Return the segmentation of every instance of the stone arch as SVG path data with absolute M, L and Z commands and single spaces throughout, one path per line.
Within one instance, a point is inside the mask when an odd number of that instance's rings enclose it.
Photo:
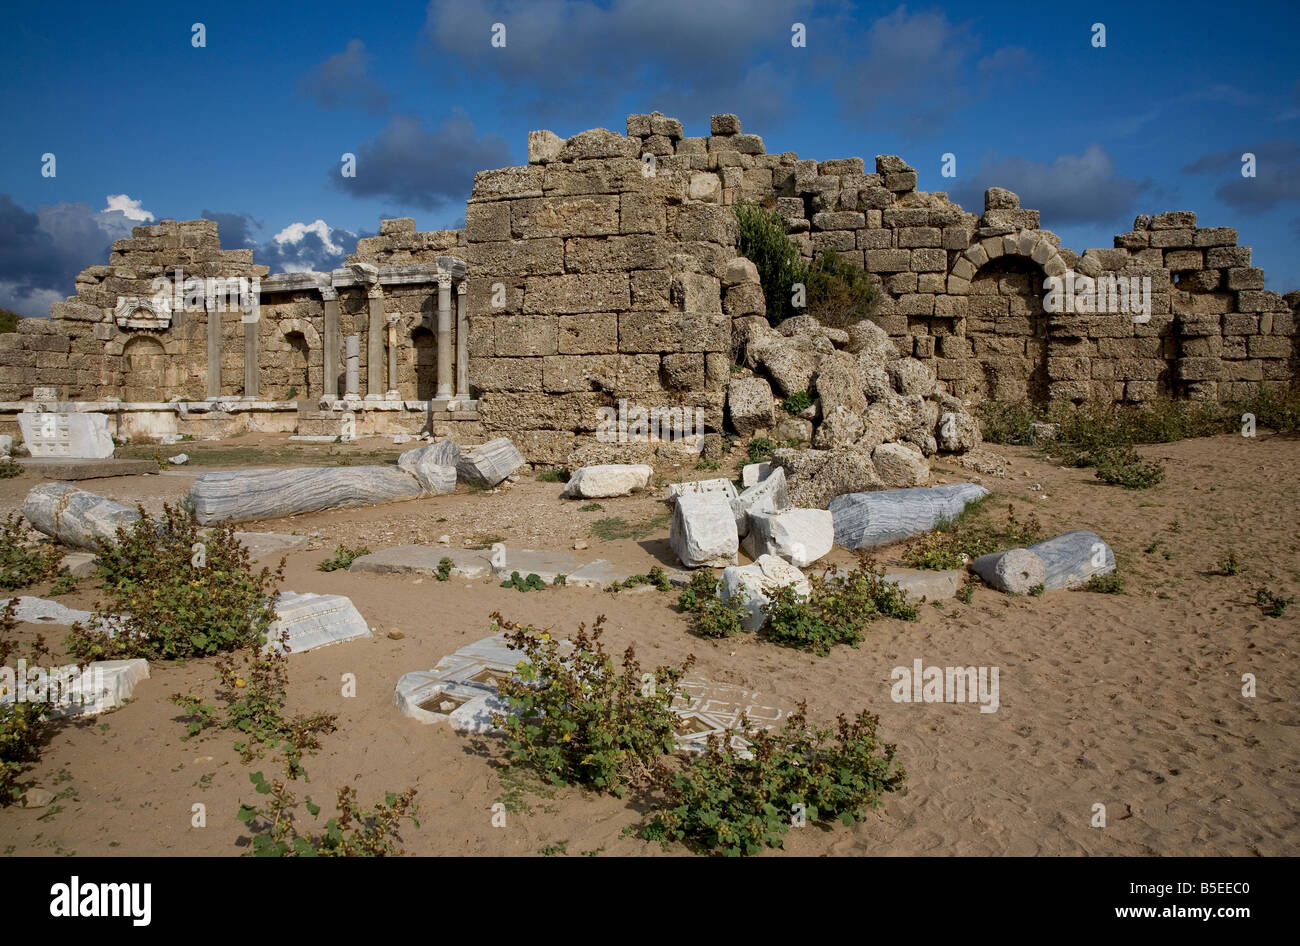
M 1050 325 L 1043 305 L 1045 276 L 1063 276 L 1067 268 L 1054 243 L 1041 232 L 1026 230 L 1005 236 L 987 238 L 959 255 L 949 280 L 949 293 L 967 296 L 964 330 L 974 358 L 982 370 L 972 379 L 969 393 L 981 399 L 1043 403 L 1049 400 L 1050 387 L 1047 367 Z
M 274 399 L 308 400 L 322 392 L 323 349 L 319 332 L 309 319 L 287 318 L 276 321 L 276 329 L 279 335 L 278 354 L 283 360 L 270 374 L 268 395 Z
M 135 402 L 166 401 L 169 396 L 168 390 L 175 382 L 173 365 L 164 345 L 157 337 L 136 334 L 122 343 L 121 356 L 122 395 L 124 400 Z

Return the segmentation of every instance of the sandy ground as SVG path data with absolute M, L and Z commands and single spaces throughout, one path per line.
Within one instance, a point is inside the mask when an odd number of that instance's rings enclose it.
M 862 825 L 791 830 L 785 847 L 791 854 L 964 854 L 1279 855 L 1295 853 L 1300 836 L 1300 665 L 1296 654 L 1299 605 L 1280 618 L 1266 617 L 1254 602 L 1257 587 L 1300 597 L 1297 478 L 1300 440 L 1263 433 L 1255 440 L 1225 436 L 1141 449 L 1166 461 L 1167 479 L 1151 491 L 1126 491 L 1099 483 L 1088 470 L 1061 469 L 1019 448 L 996 448 L 1012 461 L 1012 476 L 982 481 L 1024 511 L 1031 504 L 1046 529 L 1092 528 L 1112 543 L 1127 584 L 1122 596 L 1069 591 L 1016 599 L 980 588 L 969 605 L 924 606 L 919 623 L 879 620 L 859 647 L 821 658 L 758 642 L 750 635 L 715 643 L 691 637 L 669 594 L 612 594 L 574 587 L 524 595 L 491 583 L 317 571 L 316 566 L 340 542 L 372 548 L 449 537 L 453 546 L 498 535 L 514 546 L 571 550 L 576 541 L 590 543 L 579 559 L 602 557 L 643 570 L 669 560 L 664 523 L 641 539 L 600 541 L 591 524 L 605 517 L 650 524 L 668 508 L 648 495 L 603 501 L 595 512 L 558 498 L 562 485 L 529 479 L 501 492 L 459 491 L 453 496 L 247 525 L 245 529 L 319 534 L 311 549 L 288 556 L 285 589 L 349 594 L 376 632 L 374 639 L 292 656 L 290 710 L 337 712 L 340 728 L 307 763 L 312 781 L 299 791 L 330 802 L 338 785 L 354 783 L 363 802 L 409 787 L 417 788 L 421 827 L 403 831 L 406 851 L 416 854 L 519 855 L 550 851 L 659 856 L 660 848 L 622 834 L 641 819 L 637 803 L 575 791 L 525 796 L 532 813 L 509 813 L 505 828 L 493 828 L 491 806 L 508 793 L 491 748 L 402 717 L 391 703 L 395 680 L 488 633 L 491 611 L 564 632 L 605 613 L 611 652 L 633 641 L 644 664 L 677 662 L 693 652 L 700 675 L 759 691 L 763 702 L 791 706 L 803 698 L 818 722 L 865 707 L 881 716 L 881 736 L 896 744 L 909 781 Z M 28 779 L 61 795 L 46 809 L 0 808 L 0 852 L 16 854 L 237 855 L 246 849 L 238 804 L 255 801 L 248 772 L 277 765 L 241 765 L 226 732 L 185 742 L 172 693 L 207 692 L 214 673 L 206 661 L 155 665 L 133 702 L 110 714 L 57 730 Z M 892 703 L 890 672 L 919 658 L 926 664 L 999 667 L 1000 708 L 981 714 L 976 704 Z M 185 493 L 194 473 L 178 471 L 78 484 L 114 498 L 154 508 Z M 0 511 L 17 508 L 34 478 L 0 480 Z M 89 581 L 60 601 L 85 608 L 95 601 Z M 1216 573 L 1230 549 L 1245 562 L 1237 577 Z M 955 467 L 938 467 L 940 480 L 975 478 Z M 1258 695 L 1242 697 L 1242 674 L 1256 675 Z M 1107 827 L 1090 827 L 1095 804 L 1106 805 Z M 340 679 L 355 673 L 357 696 L 342 697 Z M 191 827 L 195 804 L 206 806 L 207 827 Z M 396 454 L 376 442 L 355 450 Z M 185 444 L 200 459 L 207 444 Z M 44 629 L 56 644 L 63 629 Z

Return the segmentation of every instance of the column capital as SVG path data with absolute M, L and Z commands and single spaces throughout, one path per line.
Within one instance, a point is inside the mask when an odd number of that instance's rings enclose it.
M 323 301 L 336 301 L 338 298 L 338 290 L 332 285 L 319 287 Z
M 455 284 L 456 291 L 458 295 L 465 295 L 467 292 L 467 284 L 463 279 Z
M 448 273 L 439 272 L 436 277 L 440 291 L 443 290 L 451 290 L 453 281 L 452 276 Z
M 370 299 L 380 299 L 384 298 L 384 293 L 381 285 L 377 283 L 374 283 L 367 286 L 367 297 Z

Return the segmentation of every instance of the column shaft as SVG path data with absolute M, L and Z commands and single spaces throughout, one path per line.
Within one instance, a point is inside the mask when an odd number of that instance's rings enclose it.
M 384 390 L 384 336 L 385 314 L 382 290 L 376 285 L 371 288 L 369 295 L 369 328 L 367 344 L 367 397 L 383 398 Z
M 324 296 L 323 368 L 323 396 L 329 398 L 337 398 L 339 394 L 338 388 L 339 324 L 339 306 L 337 293 L 332 292 Z
M 450 276 L 439 275 L 437 322 L 437 382 L 436 397 L 441 398 L 452 396 L 452 331 L 451 298 L 452 282 Z
M 462 280 L 457 286 L 456 325 L 456 383 L 455 392 L 458 397 L 469 397 L 468 360 L 468 350 L 469 320 L 466 283 Z

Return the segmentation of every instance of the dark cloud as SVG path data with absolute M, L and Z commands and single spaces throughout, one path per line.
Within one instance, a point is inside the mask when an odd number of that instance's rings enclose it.
M 662 110 L 682 118 L 704 120 L 713 112 L 732 110 L 758 128 L 786 113 L 795 76 L 812 64 L 812 49 L 791 47 L 792 24 L 803 21 L 811 37 L 819 36 L 809 0 L 713 0 L 704 4 L 694 0 L 613 0 L 609 2 L 546 0 L 438 0 L 429 4 L 426 28 L 441 72 L 449 60 L 477 78 L 490 76 L 504 82 L 503 107 L 548 120 L 589 122 L 591 116 L 621 105 L 633 110 Z M 505 25 L 506 46 L 492 47 L 493 24 Z
M 496 134 L 479 136 L 469 119 L 459 116 L 447 117 L 438 128 L 430 130 L 416 116 L 398 115 L 373 139 L 357 148 L 356 177 L 343 178 L 337 166 L 328 171 L 331 182 L 341 190 L 356 196 L 389 198 L 399 206 L 435 210 L 464 202 L 469 197 L 475 171 L 510 166 L 513 162 L 506 139 Z
M 332 56 L 303 76 L 298 85 L 298 94 L 311 99 L 324 108 L 354 108 L 375 112 L 382 111 L 391 102 L 391 96 L 369 73 L 370 57 L 362 41 L 355 38 L 349 42 L 345 51 Z
M 218 222 L 218 231 L 223 249 L 239 249 L 257 246 L 257 241 L 253 235 L 254 231 L 262 230 L 262 223 L 254 219 L 250 214 L 241 212 L 218 212 L 206 208 L 201 211 L 200 217 Z
M 1041 210 L 1042 225 L 1049 229 L 1062 224 L 1093 223 L 1115 224 L 1134 209 L 1138 198 L 1152 192 L 1150 180 L 1141 181 L 1121 175 L 1104 149 L 1093 143 L 1080 155 L 1060 155 L 1050 164 L 1019 157 L 993 158 L 987 160 L 967 181 L 954 187 L 953 198 L 970 210 L 982 213 L 984 189 L 993 186 L 1003 187 L 1018 193 L 1023 208 Z
M 1263 213 L 1282 203 L 1300 200 L 1300 142 L 1284 139 L 1275 139 L 1255 145 L 1244 145 L 1239 149 L 1229 149 L 1205 155 L 1181 169 L 1187 174 L 1214 175 L 1226 178 L 1214 191 L 1216 198 L 1239 212 L 1250 215 Z M 1247 178 L 1241 176 L 1244 152 L 1254 154 L 1256 177 Z
M 75 275 L 88 265 L 107 263 L 112 241 L 131 235 L 132 228 L 143 221 L 129 218 L 120 210 L 97 211 L 86 203 L 61 203 L 40 207 L 33 213 L 16 204 L 9 195 L 0 194 L 0 305 L 26 316 L 46 316 L 51 302 L 60 300 L 74 293 Z

